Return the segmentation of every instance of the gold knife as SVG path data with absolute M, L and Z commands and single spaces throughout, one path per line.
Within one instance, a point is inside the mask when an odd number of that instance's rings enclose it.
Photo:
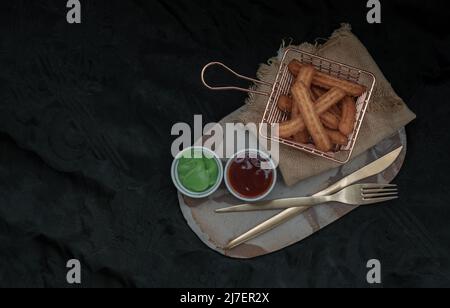
M 403 149 L 403 147 L 401 147 L 348 176 L 326 189 L 314 195 L 315 196 L 325 196 L 334 194 L 355 183 L 380 173 L 384 171 L 396 161 Z M 284 211 L 252 229 L 230 242 L 224 249 L 226 250 L 230 250 L 236 247 L 272 230 L 309 209 L 311 207 L 301 207 L 297 208 L 291 208 Z

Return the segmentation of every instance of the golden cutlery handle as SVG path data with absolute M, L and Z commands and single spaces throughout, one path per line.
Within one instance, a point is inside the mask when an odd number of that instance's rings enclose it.
M 225 250 L 229 250 L 249 241 L 249 240 L 253 239 L 274 229 L 292 219 L 293 216 L 296 216 L 308 210 L 311 207 L 304 207 L 300 208 L 291 208 L 284 211 L 278 215 L 257 226 L 257 227 L 244 234 L 230 242 L 225 248 Z
M 216 213 L 227 213 L 242 212 L 265 211 L 278 210 L 287 209 L 292 207 L 299 208 L 303 208 L 306 210 L 311 207 L 317 205 L 325 203 L 332 201 L 330 196 L 320 196 L 316 197 L 305 197 L 285 199 L 256 203 L 257 204 L 248 204 L 240 205 L 222 209 L 216 210 Z

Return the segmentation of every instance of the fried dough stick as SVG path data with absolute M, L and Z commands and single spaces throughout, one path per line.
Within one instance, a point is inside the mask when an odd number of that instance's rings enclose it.
M 314 95 L 316 98 L 316 100 L 325 94 L 326 94 L 327 91 L 318 87 L 314 86 L 311 90 Z M 330 110 L 331 113 L 340 119 L 341 117 L 341 110 L 340 110 L 338 105 L 334 105 Z
M 325 152 L 329 152 L 332 148 L 331 142 L 320 120 L 318 113 L 316 113 L 315 107 L 310 94 L 310 89 L 300 81 L 296 81 L 294 85 L 291 89 L 294 100 L 294 104 L 297 104 L 305 124 L 318 150 Z
M 281 95 L 278 100 L 278 104 L 277 105 L 280 110 L 287 113 L 291 113 L 292 111 L 292 100 L 286 95 Z
M 314 85 L 328 90 L 334 87 L 338 87 L 345 91 L 348 95 L 354 97 L 358 97 L 365 93 L 367 89 L 363 86 L 349 81 L 343 80 L 333 76 L 317 71 L 314 76 L 313 83 Z M 295 76 L 297 76 L 304 65 L 297 60 L 292 60 L 288 66 L 289 71 Z
M 330 139 L 330 140 L 333 144 L 342 145 L 347 145 L 348 141 L 347 137 L 341 134 L 339 131 L 327 129 L 326 131 Z M 309 133 L 307 129 L 304 130 L 299 132 L 293 136 L 293 140 L 298 143 L 302 144 L 306 144 L 310 143 L 311 139 L 311 135 Z M 292 112 L 292 117 L 294 118 L 296 117 L 301 116 L 296 103 L 292 105 L 292 101 L 289 97 L 290 102 L 291 100 Z
M 315 68 L 312 66 L 308 66 L 304 65 L 300 70 L 297 76 L 297 81 L 302 83 L 306 85 L 306 87 L 311 88 L 312 83 L 314 76 L 316 72 Z M 293 138 L 296 142 L 305 144 L 310 141 L 311 137 L 305 125 L 305 128 L 294 134 Z M 291 119 L 295 119 L 300 118 L 304 123 L 303 117 L 301 116 L 298 104 L 293 103 L 292 112 L 293 110 Z
M 294 141 L 295 141 L 302 144 L 306 144 L 310 142 L 311 137 L 307 129 L 303 129 L 305 130 L 300 131 L 293 136 Z M 292 118 L 294 118 L 300 117 L 303 121 L 303 118 L 301 117 L 299 109 L 297 104 L 293 104 L 292 111 Z
M 301 68 L 297 74 L 297 80 L 301 81 L 302 82 L 309 88 L 310 88 L 316 71 L 314 67 L 310 65 L 306 65 Z M 292 100 L 286 95 L 281 95 L 278 100 L 278 104 L 277 105 L 280 110 L 284 112 L 292 112 Z M 295 118 L 294 115 L 293 118 Z
M 314 110 L 317 115 L 321 116 L 327 112 L 331 107 L 339 102 L 345 97 L 345 93 L 341 90 L 337 88 L 333 88 L 324 95 L 317 100 L 315 106 L 313 105 Z M 289 138 L 297 133 L 306 129 L 305 122 L 302 117 L 293 117 L 292 120 L 285 122 L 280 124 L 279 129 L 279 136 L 282 138 Z M 339 125 L 339 121 L 336 127 L 330 127 L 336 129 L 337 129 Z M 309 88 L 308 90 L 308 95 L 311 99 Z M 303 112 L 300 113 L 303 115 Z
M 332 130 L 326 130 L 331 142 L 334 144 L 338 145 L 345 146 L 349 143 L 349 139 L 338 131 Z
M 342 118 L 341 122 L 339 126 L 339 130 L 343 135 L 348 136 L 354 131 L 356 119 L 357 110 L 355 100 L 349 96 L 345 97 L 342 103 Z

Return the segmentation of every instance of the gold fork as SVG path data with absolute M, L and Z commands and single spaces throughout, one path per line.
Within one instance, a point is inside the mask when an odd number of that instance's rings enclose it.
M 240 205 L 216 210 L 216 213 L 250 212 L 255 211 L 261 211 L 278 210 L 292 208 L 298 208 L 303 207 L 308 208 L 312 206 L 333 202 L 337 202 L 354 206 L 359 206 L 370 205 L 393 200 L 398 198 L 398 190 L 397 185 L 389 184 L 359 184 L 348 187 L 337 193 L 329 196 L 320 196 L 293 198 L 262 202 L 251 204 Z

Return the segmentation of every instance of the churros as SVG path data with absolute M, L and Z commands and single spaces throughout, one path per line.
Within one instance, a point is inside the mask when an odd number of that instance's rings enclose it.
M 338 131 L 334 130 L 326 130 L 327 133 L 332 143 L 338 145 L 345 146 L 347 145 L 349 141 L 348 138 Z
M 306 144 L 310 142 L 311 137 L 309 133 L 306 129 L 306 128 L 294 134 L 293 139 L 295 142 L 303 144 Z M 298 104 L 293 104 L 292 109 L 292 113 L 291 115 L 293 119 L 298 118 L 300 118 L 303 122 L 303 120 L 300 114 L 299 107 L 298 109 Z
M 302 117 L 301 117 L 299 112 L 298 107 L 295 103 L 294 105 L 291 98 L 290 100 L 291 104 L 291 120 L 287 121 L 283 123 L 280 123 L 279 128 L 279 137 L 287 139 L 293 137 L 300 132 L 305 130 L 305 126 Z
M 285 122 L 279 124 L 279 137 L 282 138 L 287 139 L 293 136 L 299 132 L 303 130 L 298 128 L 301 127 L 305 127 L 305 125 L 302 118 L 301 117 L 297 117 Z
M 315 105 L 313 105 L 314 111 L 320 118 L 323 122 L 325 126 L 331 129 L 338 130 L 340 122 L 338 117 L 337 117 L 331 113 L 327 112 L 330 108 L 338 103 L 345 97 L 345 93 L 341 90 L 337 88 L 333 88 L 321 97 L 316 101 Z M 297 133 L 306 129 L 305 123 L 302 117 L 298 117 L 293 113 L 291 120 L 280 124 L 280 128 L 279 135 L 282 138 L 288 138 Z M 310 92 L 308 88 L 308 96 L 311 98 Z M 297 83 L 302 81 L 296 81 Z M 295 108 L 292 106 L 292 110 Z
M 346 96 L 345 92 L 338 88 L 333 88 L 321 96 L 320 96 L 316 102 L 315 111 L 319 114 L 324 125 L 329 128 L 335 130 L 339 129 L 340 120 L 337 116 L 330 112 L 327 111 L 337 104 Z
M 296 77 L 297 77 L 300 70 L 303 65 L 298 61 L 297 60 L 293 60 L 289 63 L 288 68 L 289 72 Z
M 350 96 L 354 97 L 358 97 L 365 93 L 367 89 L 363 86 L 359 84 L 345 80 L 343 80 L 333 76 L 317 71 L 314 76 L 313 83 L 314 85 L 328 90 L 334 87 L 337 87 L 343 90 Z M 292 75 L 297 76 L 301 70 L 304 65 L 296 60 L 292 60 L 288 66 L 288 68 Z
M 337 150 L 343 146 L 348 145 L 350 136 L 355 128 L 357 112 L 355 97 L 361 96 L 366 90 L 364 86 L 334 77 L 318 71 L 311 64 L 303 64 L 293 59 L 287 68 L 296 79 L 290 90 L 289 96 L 285 95 L 280 97 L 278 101 L 278 108 L 285 113 L 290 113 L 289 120 L 279 124 L 279 137 L 303 144 L 314 144 L 317 150 L 327 153 L 333 149 Z
M 280 110 L 287 113 L 291 112 L 292 108 L 292 99 L 285 95 L 281 95 L 279 98 L 278 103 L 277 105 Z
M 361 85 L 344 80 L 328 75 L 321 73 L 317 73 L 314 78 L 313 83 L 318 86 L 325 89 L 330 89 L 334 87 L 338 87 L 346 92 L 349 96 L 358 97 L 362 95 L 362 94 L 366 92 L 366 88 Z
M 303 144 L 308 144 L 310 141 L 311 136 L 307 130 L 303 130 L 305 131 L 301 131 L 296 134 L 295 134 L 293 138 L 295 142 Z
M 317 97 L 315 98 L 319 98 L 324 95 L 327 91 L 316 86 L 313 86 L 311 89 L 312 93 Z
M 296 115 L 299 113 L 294 112 L 295 108 L 295 105 L 293 105 L 292 112 L 291 120 L 281 123 L 280 124 L 279 137 L 284 138 L 288 138 L 300 132 L 305 131 L 306 127 L 305 123 L 302 117 Z M 327 112 L 320 115 L 320 119 L 325 126 L 330 129 L 337 130 L 340 124 L 339 118 L 328 112 Z
M 315 68 L 311 65 L 303 65 L 300 69 L 297 75 L 296 80 L 303 83 L 307 88 L 311 88 L 312 83 L 315 76 L 316 72 Z
M 327 91 L 316 86 L 315 86 L 311 88 L 311 90 L 313 94 L 316 98 L 317 99 L 321 97 L 325 94 L 327 93 Z M 329 111 L 330 112 L 338 118 L 340 119 L 341 117 L 341 111 L 338 106 L 339 105 L 335 105 L 331 107 Z
M 301 81 L 296 81 L 294 85 L 291 90 L 294 99 L 294 103 L 297 104 L 302 117 L 305 124 L 315 144 L 317 149 L 324 152 L 328 152 L 332 149 L 332 145 L 327 133 L 321 122 L 318 114 L 316 113 L 314 104 L 311 98 L 310 91 Z
M 291 108 L 291 120 L 284 122 L 279 125 L 279 137 L 289 139 L 287 138 L 292 138 L 295 140 L 297 135 L 298 139 L 302 139 L 301 135 L 306 131 L 306 127 L 298 109 L 298 105 L 293 103 L 291 98 L 292 107 Z
M 292 98 L 291 100 L 292 104 L 292 108 L 291 117 L 293 119 L 300 117 L 301 119 L 300 112 L 298 106 L 298 105 L 293 103 Z
M 340 121 L 338 117 L 329 112 L 327 112 L 320 115 L 320 118 L 324 126 L 330 129 L 335 130 L 339 129 Z
M 338 118 L 341 119 L 342 114 L 341 110 L 340 110 L 338 105 L 334 105 L 330 110 L 330 112 Z
M 342 102 L 342 117 L 341 122 L 339 126 L 339 131 L 346 136 L 349 136 L 354 130 L 356 119 L 357 110 L 355 101 L 353 98 L 346 96 Z
M 332 89 L 320 97 L 316 102 L 316 112 L 320 114 L 324 113 L 337 104 L 343 99 L 346 97 L 346 93 L 342 90 L 339 88 L 332 88 Z
M 316 71 L 314 67 L 304 65 L 300 70 L 297 76 L 297 81 L 303 83 L 309 88 L 311 87 L 314 76 Z M 306 127 L 303 128 L 293 136 L 294 141 L 304 144 L 309 143 L 311 137 Z M 298 104 L 294 104 L 292 108 L 292 118 L 298 118 L 298 117 L 302 118 L 299 111 Z

